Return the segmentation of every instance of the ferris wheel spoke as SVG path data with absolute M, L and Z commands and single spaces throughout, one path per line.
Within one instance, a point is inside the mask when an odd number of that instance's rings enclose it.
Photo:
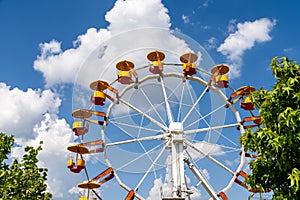
M 210 116 L 218 111 L 223 108 L 225 108 L 223 107 L 227 104 L 223 104 L 225 105 L 222 105 L 210 112 L 203 116 L 202 116 L 198 119 L 191 123 L 185 127 L 186 129 L 190 127 L 191 126 L 192 126 L 197 123 L 209 116 Z M 199 114 L 201 115 L 200 112 Z
M 206 128 L 202 128 L 198 129 L 188 130 L 184 131 L 184 134 L 187 135 L 197 133 L 210 131 L 226 128 L 236 127 L 240 124 L 238 123 L 232 123 L 234 124 L 230 124 L 217 126 L 210 127 L 210 126 Z
M 144 116 L 142 116 L 142 118 L 140 122 L 140 125 L 139 125 L 137 137 L 138 137 L 139 139 L 140 135 L 142 129 L 141 128 L 144 120 Z M 140 143 L 140 142 L 139 141 L 139 143 Z
M 209 87 L 210 86 L 206 86 L 202 92 L 201 94 L 196 101 L 197 102 L 194 102 L 192 107 L 186 115 L 182 121 L 183 124 L 187 119 L 198 104 L 199 102 L 202 98 L 206 92 Z
M 135 138 L 133 139 L 120 141 L 116 142 L 107 143 L 104 145 L 108 147 L 111 146 L 120 145 L 124 144 L 133 143 L 144 141 L 151 140 L 163 140 L 167 137 L 164 135 L 158 135 L 156 136 L 152 136 L 139 138 Z
M 135 186 L 135 191 L 139 190 L 138 189 L 145 179 L 150 172 L 151 170 L 154 166 L 155 164 L 156 166 L 156 163 L 160 158 L 168 145 L 169 145 L 170 141 L 171 140 L 168 140 L 164 147 L 159 153 L 155 159 L 152 163 L 150 167 L 149 167 L 144 175 L 140 180 L 136 187 Z
M 241 146 L 239 145 L 233 141 L 229 138 L 227 137 L 219 131 L 217 130 L 216 132 L 223 138 L 227 141 L 236 146 Z
M 204 123 L 208 126 L 206 127 L 212 127 L 210 125 L 205 118 L 204 119 L 202 115 L 197 109 L 196 111 L 201 118 L 203 118 Z M 210 141 L 211 135 L 210 133 L 212 132 L 210 130 L 208 133 L 208 141 Z M 214 130 L 220 135 L 222 135 L 221 132 L 220 133 L 218 129 Z
M 181 105 L 181 108 L 183 106 L 190 107 L 191 109 L 192 105 L 182 102 Z M 169 100 L 169 102 L 175 104 L 180 105 L 179 103 L 171 100 Z M 180 110 L 180 112 L 181 112 L 181 111 Z
M 173 121 L 173 116 L 171 110 L 168 99 L 166 92 L 165 83 L 164 85 L 164 81 L 165 80 L 161 79 L 161 84 L 163 92 L 165 102 L 166 106 L 166 110 L 168 118 L 169 124 L 171 124 L 174 120 Z
M 129 128 L 134 128 L 142 130 L 149 131 L 156 133 L 160 131 L 161 130 L 156 129 L 146 128 L 146 127 L 134 125 L 126 123 L 119 122 L 115 121 L 110 121 L 111 123 L 118 127 L 120 126 L 131 127 Z
M 209 131 L 214 131 L 220 136 L 232 144 L 236 146 L 241 146 L 239 145 L 231 140 L 231 139 L 227 137 L 219 131 L 219 129 L 228 128 L 236 127 L 240 125 L 239 123 L 228 124 L 226 125 L 211 127 L 205 120 L 206 125 L 208 125 L 208 127 L 206 128 L 198 129 L 188 130 L 184 132 L 184 133 L 188 135 L 189 134 L 202 132 Z M 199 130 L 197 131 L 194 130 Z
M 114 116 L 109 118 L 110 121 L 113 120 L 115 121 L 130 118 L 128 117 L 132 117 L 140 115 L 140 113 L 130 113 L 128 114 L 123 114 L 120 116 Z
M 186 87 L 183 87 L 187 84 L 185 83 L 183 83 L 183 85 L 180 98 L 179 107 L 177 117 L 177 121 L 181 120 L 180 119 L 182 105 L 183 101 L 184 93 L 184 88 Z
M 144 146 L 140 141 L 139 143 L 141 146 L 144 152 L 150 161 L 153 163 L 154 161 L 149 154 L 150 152 L 149 150 L 148 153 Z M 157 177 L 156 173 L 155 168 L 153 168 L 154 178 L 157 179 Z M 160 166 L 162 167 L 162 165 L 157 165 Z M 159 146 L 162 144 L 158 145 Z
M 175 88 L 176 89 L 173 89 L 169 95 L 169 97 L 167 97 L 167 101 L 170 103 L 178 104 L 178 102 L 173 101 L 169 98 L 173 95 L 174 95 L 179 88 L 182 84 L 180 81 Z M 181 102 L 179 104 L 180 107 L 178 111 L 177 121 L 179 121 L 180 114 L 181 110 L 181 106 L 183 97 L 183 92 L 182 90 Z
M 146 118 L 161 128 L 167 131 L 168 130 L 170 129 L 168 128 L 164 125 L 159 122 L 152 117 L 142 111 L 136 107 L 122 99 L 121 97 L 119 100 L 119 101 L 126 105 L 130 108 L 137 112 L 138 113 L 139 113 Z
M 163 122 L 165 126 L 166 126 L 166 125 L 160 114 L 158 112 L 156 108 L 152 103 L 149 98 L 145 93 L 143 89 L 141 87 L 141 91 L 147 101 L 151 106 L 151 108 L 156 114 L 159 118 L 161 122 Z
M 187 140 L 184 140 L 184 143 L 189 146 L 193 149 L 209 159 L 210 160 L 219 166 L 233 175 L 235 174 L 234 171 L 233 171 L 219 161 L 214 158 L 208 154 L 204 152 L 192 143 Z
M 146 150 L 143 144 L 139 141 L 139 143 L 142 148 L 144 152 L 147 156 L 152 163 L 153 161 L 153 160 L 149 154 Z M 140 127 L 138 132 L 138 136 L 139 138 L 142 129 L 141 128 L 143 123 L 144 117 L 143 115 L 141 122 L 140 123 Z M 155 178 L 156 178 L 156 172 L 153 167 L 153 170 Z
M 114 124 L 112 121 L 112 125 L 113 124 L 117 127 L 125 134 L 131 138 L 135 138 L 132 134 L 125 130 L 123 126 L 118 126 L 120 125 Z
M 134 159 L 128 162 L 122 166 L 115 170 L 118 170 L 116 171 L 121 170 L 126 167 L 138 160 L 147 154 L 149 155 L 149 154 L 157 149 L 163 145 L 163 144 L 164 143 L 160 144 L 154 147 L 147 152 L 145 152 L 145 153 L 138 156 Z M 151 161 L 153 160 L 151 159 L 150 159 Z

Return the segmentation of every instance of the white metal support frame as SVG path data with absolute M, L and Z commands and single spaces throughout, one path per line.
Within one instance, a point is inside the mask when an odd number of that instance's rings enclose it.
M 194 167 L 194 165 L 190 162 L 188 158 L 186 158 L 185 157 L 184 162 L 186 162 L 188 166 L 193 173 L 203 186 L 208 193 L 210 194 L 213 199 L 213 200 L 217 200 L 219 199 L 212 187 L 209 185 L 205 179 L 198 170 L 198 169 Z
M 171 148 L 172 154 L 172 174 L 173 186 L 172 195 L 175 199 L 179 197 L 184 198 L 186 197 L 187 187 L 185 181 L 184 163 L 183 160 L 184 156 L 183 155 L 184 148 L 183 147 L 183 139 L 184 141 L 183 132 L 183 127 L 182 123 L 178 122 L 172 122 L 169 127 L 171 131 L 172 135 L 172 150 Z

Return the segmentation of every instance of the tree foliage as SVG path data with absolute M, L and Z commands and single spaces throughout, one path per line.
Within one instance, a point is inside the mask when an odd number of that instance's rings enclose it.
M 14 139 L 12 136 L 8 136 L 3 133 L 0 133 L 0 192 L 0 200 L 13 200 L 17 199 L 36 200 L 47 200 L 52 198 L 52 195 L 46 191 L 47 185 L 45 184 L 47 173 L 47 169 L 43 168 L 39 168 L 37 165 L 38 160 L 37 157 L 39 151 L 43 149 L 39 146 L 36 150 L 32 147 L 26 147 L 25 150 L 26 153 L 21 161 L 13 160 L 10 165 L 5 162 L 9 155 L 14 144 Z
M 276 57 L 272 59 L 271 66 L 274 75 L 277 80 L 271 91 L 261 89 L 251 94 L 251 98 L 254 106 L 258 108 L 262 119 L 263 128 L 259 128 L 255 131 L 249 130 L 241 137 L 241 141 L 244 145 L 246 151 L 253 151 L 260 155 L 260 157 L 250 162 L 250 168 L 252 172 L 247 181 L 253 187 L 258 187 L 261 189 L 271 188 L 273 192 L 273 199 L 300 199 L 300 191 L 299 187 L 300 171 L 299 172 L 300 161 L 299 157 L 300 149 L 300 66 L 294 61 L 290 61 L 287 57 L 278 58 Z

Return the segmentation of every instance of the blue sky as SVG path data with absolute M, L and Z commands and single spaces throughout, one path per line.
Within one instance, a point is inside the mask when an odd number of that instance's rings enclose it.
M 73 120 L 71 116 L 73 84 L 77 77 L 77 73 L 84 66 L 84 62 L 93 51 L 104 42 L 121 33 L 139 28 L 155 27 L 179 31 L 193 39 L 204 47 L 215 63 L 228 63 L 231 67 L 231 77 L 230 84 L 235 88 L 245 85 L 252 85 L 258 88 L 263 87 L 270 90 L 275 80 L 269 67 L 270 60 L 276 56 L 286 56 L 293 60 L 299 61 L 299 37 L 298 14 L 299 2 L 294 0 L 284 1 L 247 1 L 231 0 L 227 1 L 207 0 L 176 1 L 166 0 L 142 0 L 113 1 L 106 0 L 76 1 L 67 0 L 61 1 L 30 1 L 0 0 L 0 22 L 1 26 L 0 37 L 0 65 L 1 69 L 0 78 L 0 131 L 15 135 L 16 141 L 20 146 L 37 145 L 40 140 L 44 140 L 44 149 L 40 156 L 41 165 L 49 168 L 49 190 L 54 193 L 55 199 L 66 199 L 77 198 L 78 194 L 70 193 L 70 189 L 84 179 L 83 175 L 73 175 L 66 170 L 66 161 L 67 157 L 66 146 L 75 139 L 70 128 Z M 238 189 L 231 194 L 235 198 L 242 193 L 247 200 L 247 194 Z M 12 156 L 18 157 L 23 153 L 18 146 L 13 151 Z M 109 186 L 106 193 L 101 189 L 104 199 L 109 199 Z M 120 196 L 126 194 L 120 190 Z

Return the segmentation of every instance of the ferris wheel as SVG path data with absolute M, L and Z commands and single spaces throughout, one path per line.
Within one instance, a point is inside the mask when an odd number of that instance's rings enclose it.
M 207 199 L 228 199 L 227 193 L 234 184 L 238 184 L 252 192 L 260 192 L 248 187 L 242 180 L 248 176 L 243 170 L 246 157 L 256 158 L 254 155 L 244 152 L 243 146 L 239 143 L 239 138 L 247 129 L 260 126 L 260 117 L 253 113 L 254 108 L 248 95 L 255 90 L 252 86 L 245 86 L 236 90 L 230 87 L 228 79 L 229 66 L 222 64 L 212 66 L 210 71 L 203 70 L 198 61 L 198 55 L 192 51 L 178 56 L 178 63 L 168 62 L 168 54 L 160 50 L 154 50 L 145 55 L 145 66 L 135 66 L 134 62 L 129 60 L 121 60 L 116 63 L 116 79 L 110 83 L 104 79 L 96 80 L 90 83 L 89 87 L 92 94 L 90 98 L 91 107 L 74 110 L 72 114 L 74 118 L 73 129 L 75 135 L 81 138 L 81 143 L 68 146 L 68 150 L 74 153 L 75 157 L 68 159 L 68 168 L 75 173 L 84 172 L 88 180 L 77 185 L 87 190 L 87 194 L 81 197 L 80 200 L 101 199 L 95 190 L 103 184 L 113 179 L 126 191 L 125 200 L 146 199 L 179 200 L 192 199 Z M 90 177 L 83 157 L 88 154 L 101 154 L 107 167 L 94 177 Z M 92 125 L 100 127 L 97 140 L 85 141 L 85 136 Z

